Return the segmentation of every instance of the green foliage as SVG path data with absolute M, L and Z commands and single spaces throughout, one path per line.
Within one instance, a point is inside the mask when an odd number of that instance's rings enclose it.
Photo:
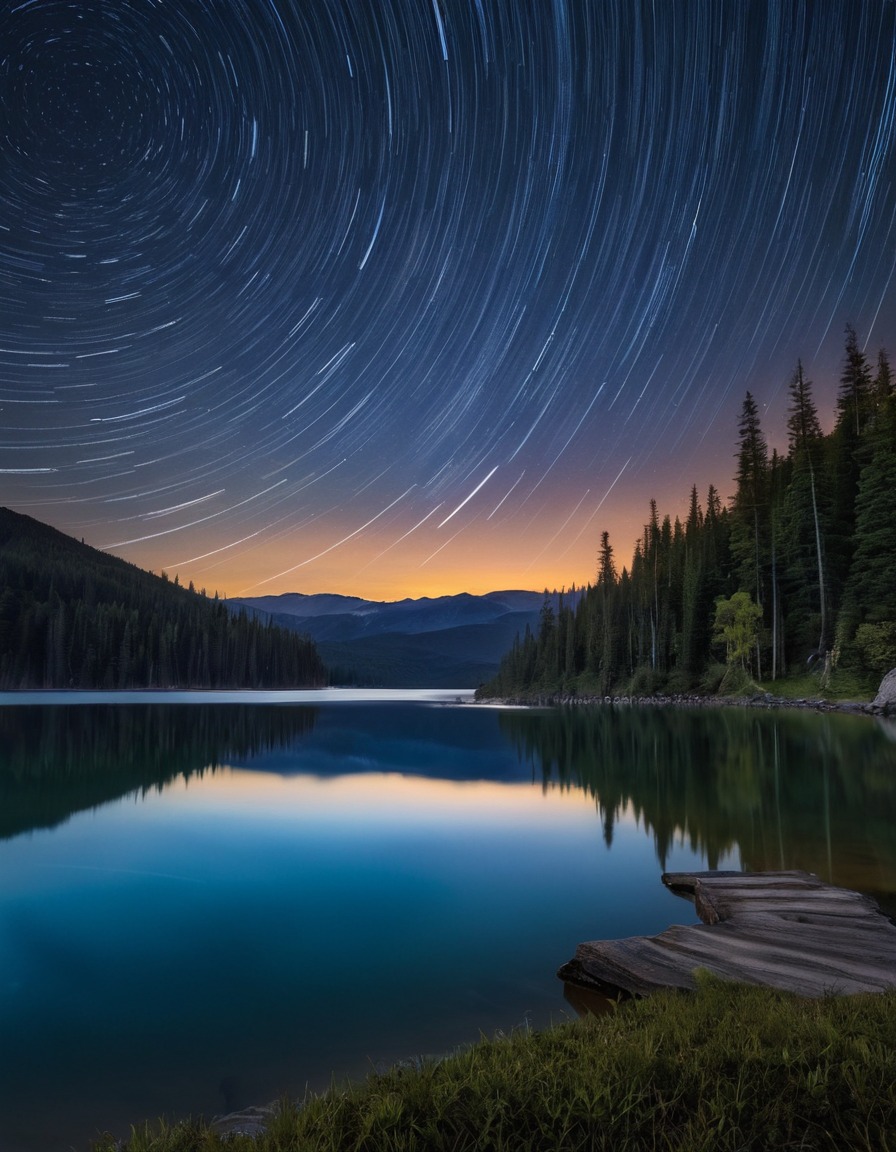
M 726 660 L 729 665 L 739 663 L 742 667 L 746 667 L 746 661 L 755 647 L 758 639 L 760 621 L 762 614 L 762 608 L 753 602 L 748 592 L 738 591 L 728 599 L 721 598 L 716 601 L 713 634 L 715 640 L 725 644 Z
M 854 329 L 848 327 L 836 423 L 829 435 L 822 432 L 809 381 L 800 362 L 789 384 L 788 455 L 769 457 L 756 400 L 747 392 L 739 419 L 734 493 L 727 509 L 711 485 L 703 509 L 693 487 L 685 525 L 661 516 L 654 500 L 629 566 L 618 574 L 607 532 L 601 534 L 595 577 L 554 637 L 550 627 L 518 640 L 503 662 L 497 676 L 480 690 L 483 696 L 530 696 L 569 692 L 602 696 L 652 692 L 683 693 L 696 683 L 702 691 L 753 690 L 746 663 L 758 679 L 796 674 L 842 649 L 842 668 L 852 675 L 851 685 L 891 665 L 890 629 L 896 627 L 896 395 L 886 353 L 881 351 L 874 380 Z M 728 667 L 721 672 L 715 666 L 714 643 L 725 643 Z M 732 618 L 716 627 L 718 601 Z M 737 615 L 746 595 L 754 608 Z
M 833 598 L 836 604 L 841 600 L 851 566 L 855 546 L 856 512 L 856 498 L 865 450 L 865 442 L 874 406 L 869 367 L 864 354 L 858 346 L 857 334 L 851 325 L 847 325 L 843 368 L 837 403 L 837 417 L 834 429 L 826 444 L 826 460 L 827 478 L 831 493 L 830 521 L 828 529 L 826 551 L 828 556 Z
M 786 641 L 799 651 L 824 650 L 829 639 L 829 601 L 824 540 L 830 518 L 831 506 L 830 491 L 823 465 L 824 442 L 811 391 L 811 382 L 804 377 L 802 364 L 798 363 L 797 369 L 790 383 L 791 402 L 788 419 L 790 477 L 779 497 L 780 513 L 777 519 L 777 544 L 782 560 L 781 587 L 787 603 Z
M 862 666 L 881 674 L 885 673 L 896 666 L 896 622 L 890 621 L 883 623 L 873 624 L 867 623 L 860 625 L 857 630 L 854 643 L 860 654 Z
M 46 688 L 221 687 L 264 688 L 310 686 L 325 683 L 326 673 L 311 639 L 282 630 L 244 612 L 235 617 L 224 601 L 212 600 L 78 542 L 33 519 L 0 508 L 0 689 Z
M 896 622 L 896 513 L 893 508 L 896 497 L 896 404 L 889 399 L 876 416 L 867 438 L 865 463 L 860 472 L 855 508 L 854 555 L 844 596 L 844 625 L 841 632 L 845 641 L 862 622 L 883 625 Z
M 812 711 L 741 708 L 684 709 L 622 704 L 598 708 L 558 708 L 548 711 L 510 710 L 500 715 L 501 730 L 546 789 L 582 791 L 597 805 L 606 842 L 611 843 L 617 821 L 632 812 L 653 842 L 662 869 L 683 842 L 715 869 L 736 854 L 747 870 L 798 868 L 824 875 L 834 883 L 850 883 L 853 858 L 874 858 L 883 889 L 890 890 L 896 871 L 896 792 L 891 785 L 896 769 L 896 745 L 864 717 L 822 716 Z M 831 840 L 855 846 L 831 861 Z
M 736 697 L 754 693 L 758 690 L 758 686 L 751 676 L 747 669 L 738 663 L 726 664 L 726 672 L 718 689 L 718 693 L 723 696 Z
M 736 490 L 731 503 L 732 523 L 731 546 L 738 586 L 749 591 L 761 605 L 766 598 L 766 574 L 770 543 L 769 519 L 770 483 L 768 452 L 765 438 L 760 426 L 758 407 L 749 390 L 744 399 L 739 425 L 739 441 L 737 457 Z
M 639 666 L 634 672 L 627 686 L 626 696 L 646 696 L 653 695 L 661 687 L 661 683 L 656 673 L 650 667 Z
M 823 666 L 820 662 L 811 671 L 790 674 L 786 679 L 774 682 L 768 681 L 758 685 L 760 690 L 771 692 L 784 699 L 794 700 L 857 701 L 867 700 L 875 695 L 880 679 L 879 673 L 870 673 L 863 670 L 844 668 L 841 660 L 833 671 L 827 684 L 823 683 Z
M 896 994 L 806 1001 L 769 990 L 725 983 L 706 977 L 695 994 L 666 993 L 623 1005 L 601 1018 L 589 1018 L 539 1033 L 523 1030 L 478 1044 L 447 1059 L 400 1067 L 293 1105 L 284 1101 L 266 1136 L 223 1136 L 197 1122 L 134 1129 L 127 1152 L 248 1152 L 496 1152 L 666 1148 L 728 1152 L 748 1148 L 879 1152 L 888 1147 L 896 1121 Z M 119 1146 L 108 1137 L 95 1144 L 95 1152 L 110 1152 Z
M 700 691 L 709 695 L 713 695 L 721 691 L 722 684 L 729 672 L 729 666 L 724 663 L 713 661 L 707 665 L 700 680 Z

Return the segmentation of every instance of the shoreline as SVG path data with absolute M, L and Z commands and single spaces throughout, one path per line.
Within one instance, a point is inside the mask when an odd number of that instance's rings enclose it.
M 91 689 L 14 689 L 0 691 L 0 706 L 107 704 L 265 704 L 288 705 L 292 704 L 411 703 L 456 704 L 473 697 L 474 688 L 373 688 L 323 687 L 288 689 L 179 688 L 134 688 L 105 690 Z
M 889 704 L 878 705 L 872 701 L 837 701 L 820 698 L 792 698 L 777 696 L 771 693 L 756 693 L 746 696 L 731 697 L 688 694 L 636 696 L 632 695 L 599 696 L 560 692 L 508 697 L 473 697 L 473 705 L 538 708 L 575 707 L 729 707 L 754 708 L 770 710 L 780 708 L 814 711 L 824 713 L 836 712 L 882 718 L 892 717 L 895 709 Z

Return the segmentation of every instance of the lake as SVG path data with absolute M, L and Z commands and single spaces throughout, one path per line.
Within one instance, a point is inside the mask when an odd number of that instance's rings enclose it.
M 801 868 L 869 893 L 892 912 L 896 890 L 896 728 L 872 718 L 796 711 L 607 707 L 575 710 L 517 710 L 456 705 L 460 693 L 341 693 L 130 694 L 108 704 L 101 696 L 4 695 L 0 705 L 0 1144 L 6 1152 L 83 1150 L 99 1129 L 126 1135 L 129 1123 L 146 1117 L 215 1114 L 315 1088 L 396 1060 L 446 1052 L 500 1030 L 545 1026 L 573 1014 L 555 973 L 581 940 L 656 933 L 671 923 L 693 921 L 693 908 L 662 888 L 663 870 Z

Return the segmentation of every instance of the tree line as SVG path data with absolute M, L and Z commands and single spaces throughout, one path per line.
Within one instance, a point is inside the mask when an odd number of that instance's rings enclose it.
M 235 616 L 225 601 L 152 574 L 81 543 L 32 518 L 0 508 L 0 689 L 50 688 L 113 689 L 156 687 L 261 688 L 316 686 L 326 683 L 326 672 L 313 641 L 242 612 Z
M 162 789 L 178 776 L 186 780 L 273 749 L 297 749 L 313 729 L 318 713 L 314 707 L 270 704 L 203 704 L 187 708 L 175 703 L 131 704 L 114 703 L 78 706 L 46 705 L 39 708 L 0 708 L 0 840 L 60 824 L 76 812 L 95 808 L 125 795 Z
M 595 581 L 556 610 L 546 596 L 538 628 L 518 637 L 483 694 L 505 696 L 527 691 L 609 693 L 687 692 L 699 687 L 713 691 L 736 670 L 741 679 L 771 680 L 813 666 L 825 677 L 837 666 L 876 676 L 896 664 L 896 392 L 885 349 L 872 364 L 848 325 L 833 430 L 823 433 L 810 382 L 799 362 L 789 383 L 786 454 L 769 451 L 755 398 L 747 391 L 737 427 L 735 492 L 726 505 L 713 485 L 702 503 L 694 485 L 685 522 L 661 515 L 654 499 L 629 567 L 618 570 L 608 532 L 601 533 Z
M 890 785 L 896 768 L 896 746 L 873 725 L 842 725 L 835 718 L 798 710 L 641 708 L 501 710 L 499 728 L 545 789 L 581 790 L 595 801 L 607 847 L 611 847 L 617 823 L 634 820 L 653 841 L 660 867 L 668 869 L 673 852 L 683 844 L 706 859 L 708 868 L 725 867 L 724 858 L 737 849 L 745 869 L 799 868 L 817 872 L 836 884 L 840 882 L 830 869 L 848 870 L 849 852 L 830 860 L 830 838 L 844 844 L 843 837 L 876 862 L 882 876 L 896 872 L 896 841 L 891 833 L 896 817 L 896 794 Z

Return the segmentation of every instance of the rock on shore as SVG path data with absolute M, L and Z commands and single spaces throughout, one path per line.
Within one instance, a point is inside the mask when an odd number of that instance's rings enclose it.
M 881 709 L 887 712 L 896 711 L 896 667 L 884 676 L 872 706 L 876 709 Z

